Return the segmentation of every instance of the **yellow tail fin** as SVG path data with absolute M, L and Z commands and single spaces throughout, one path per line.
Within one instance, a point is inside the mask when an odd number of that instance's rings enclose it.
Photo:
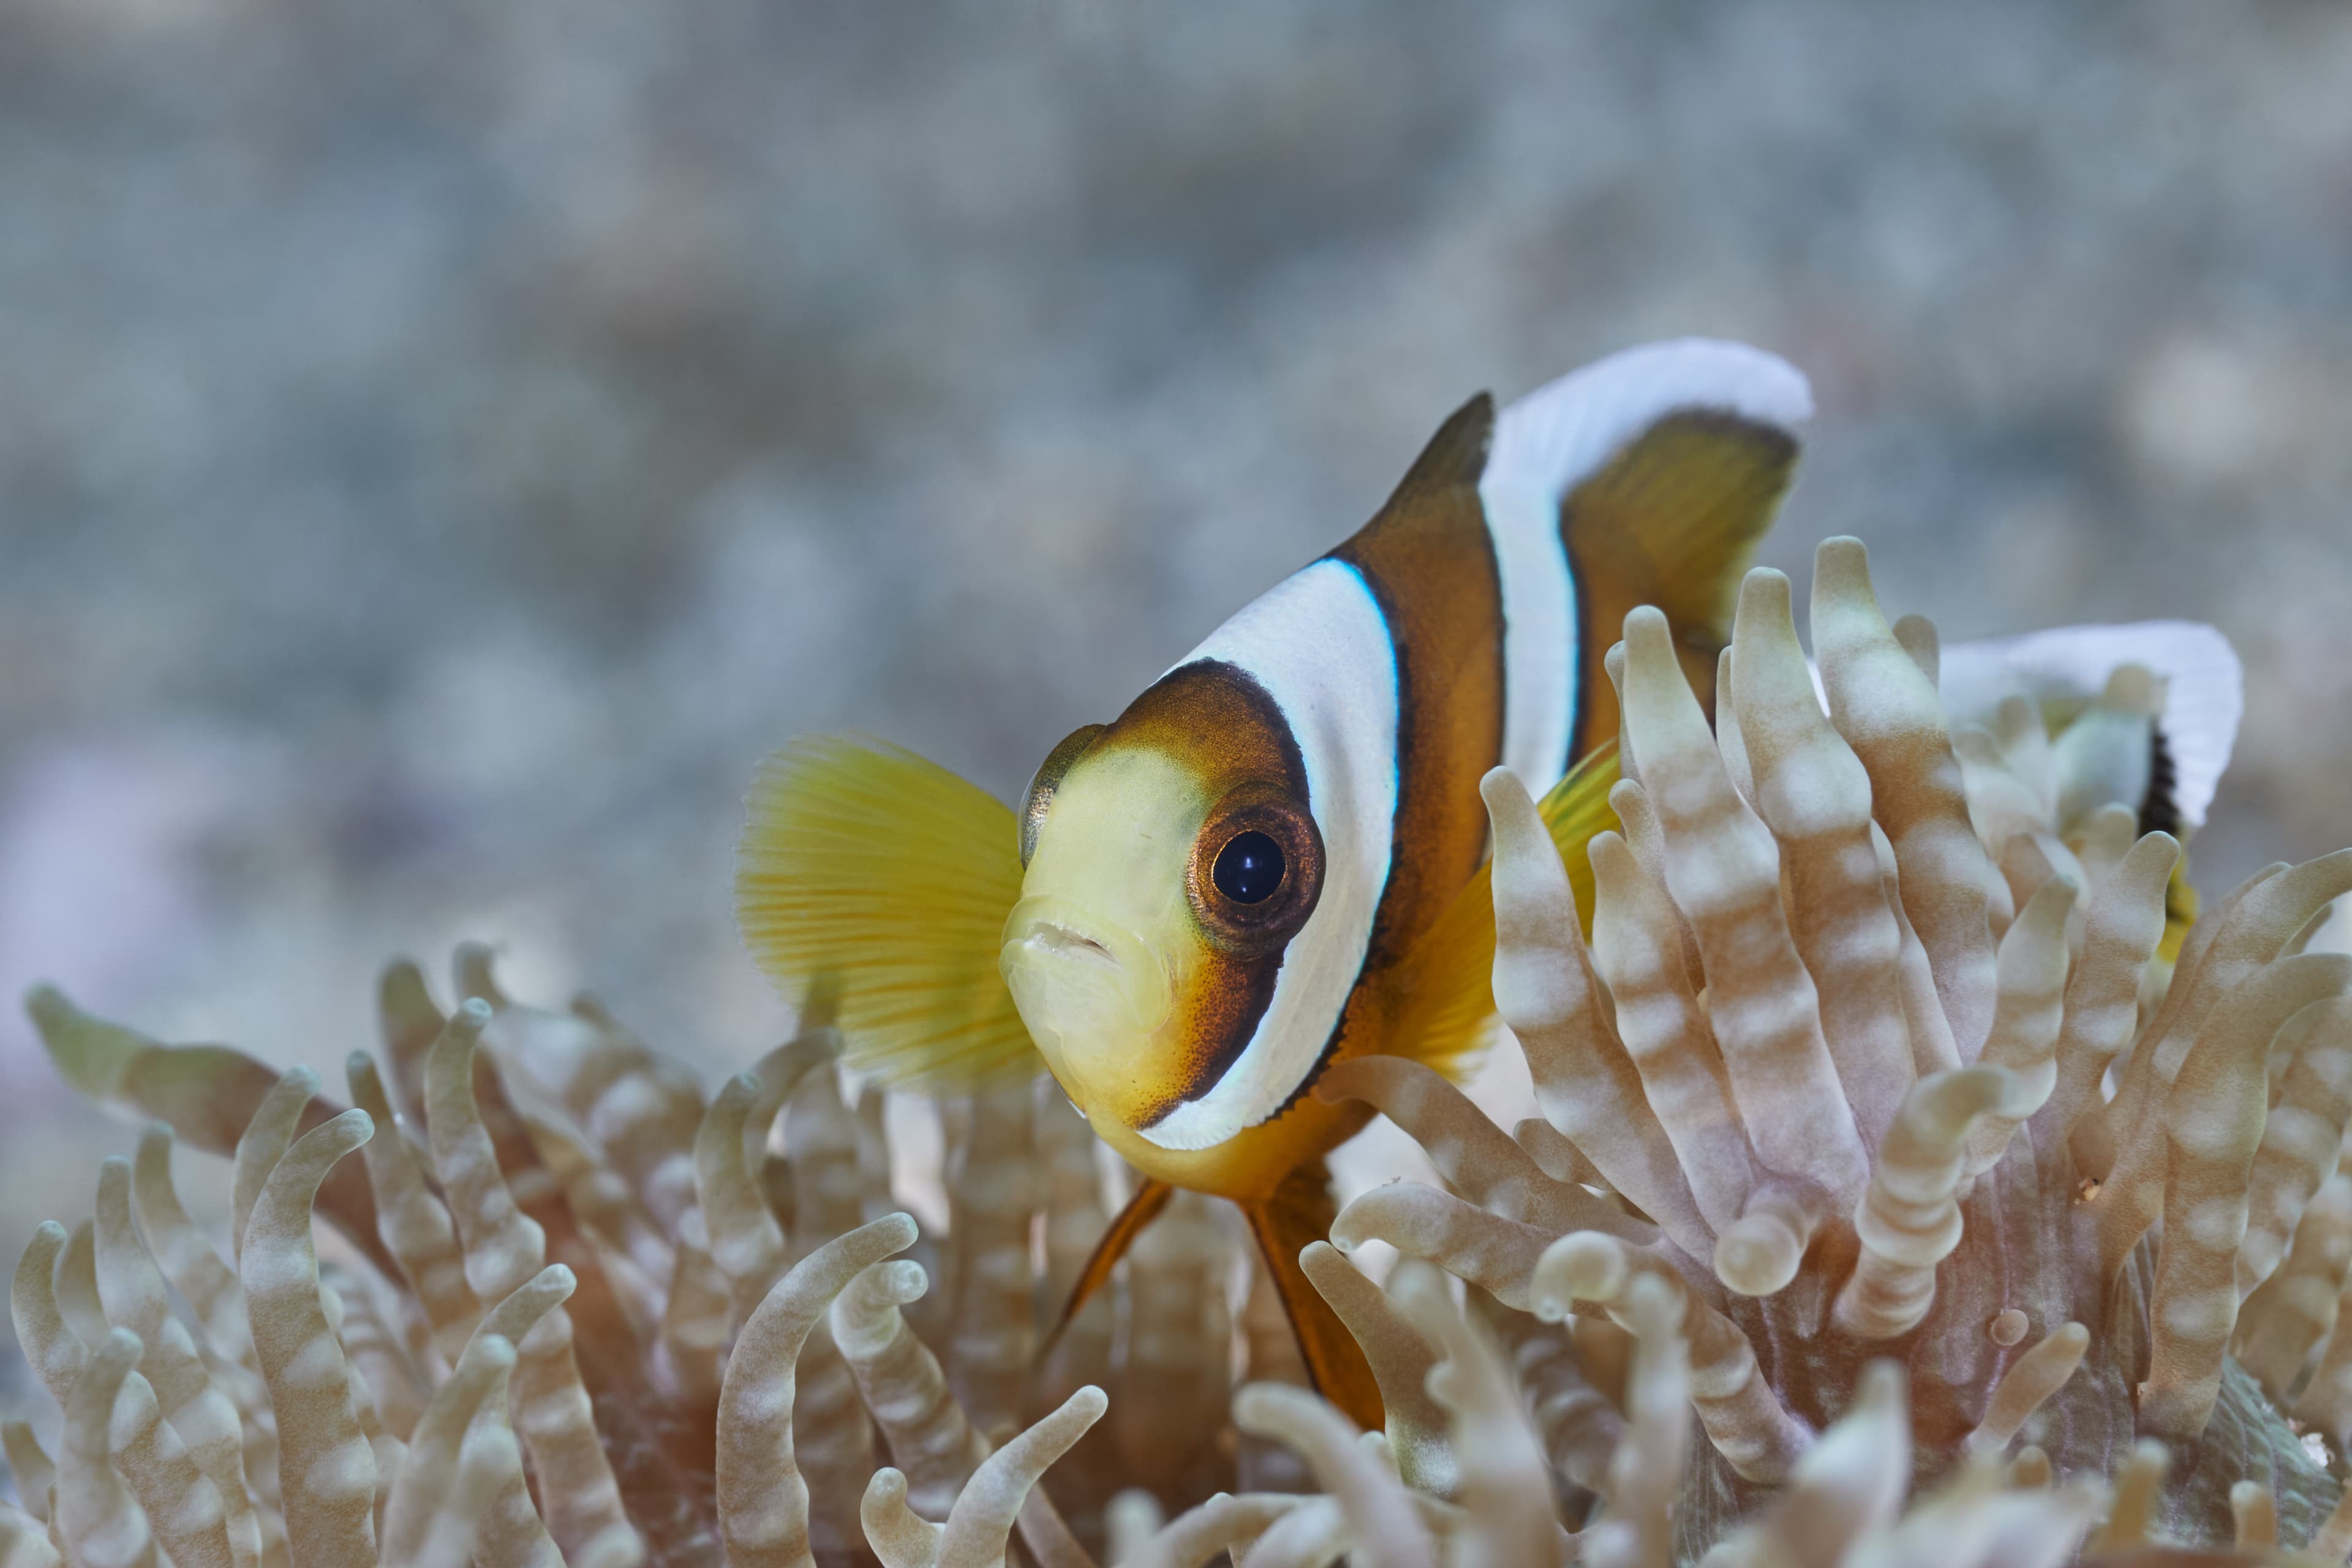
M 951 1089 L 1040 1066 L 997 966 L 1003 922 L 1019 896 L 1023 875 L 1013 812 L 974 786 L 910 752 L 868 737 L 800 736 L 764 763 L 754 784 L 738 858 L 736 899 L 739 925 L 755 960 L 797 1004 L 808 1004 L 814 987 L 836 988 L 848 1062 L 895 1084 Z
M 1411 1056 L 1458 1080 L 1473 1074 L 1489 1039 L 1494 1008 L 1491 988 L 1495 935 L 1489 866 L 1483 866 L 1418 942 L 1396 973 L 1395 1054 Z M 1593 905 L 1593 878 L 1584 847 L 1597 832 L 1618 826 L 1607 798 L 1619 776 L 1616 744 L 1613 739 L 1586 757 L 1539 802 L 1539 810 L 1566 864 L 1581 921 L 1589 932 Z
M 1616 691 L 1602 673 L 1600 653 L 1619 639 L 1624 616 L 1639 605 L 1663 609 L 1672 626 L 1685 673 L 1703 705 L 1711 708 L 1717 654 L 1728 641 L 1738 585 L 1791 480 L 1799 453 L 1797 441 L 1787 430 L 1727 413 L 1693 411 L 1663 418 L 1561 500 L 1561 526 L 1579 586 L 1580 647 L 1586 651 L 1572 754 L 1619 731 Z

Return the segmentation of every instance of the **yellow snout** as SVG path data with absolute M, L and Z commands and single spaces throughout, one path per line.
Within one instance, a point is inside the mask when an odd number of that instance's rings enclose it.
M 1020 1014 L 1049 1066 L 1075 1100 L 1092 1116 L 1105 1112 L 1135 1128 L 1166 1092 L 1152 1070 L 1167 1058 L 1153 1046 L 1171 1017 L 1172 988 L 1165 965 L 1151 947 L 1116 922 L 1055 895 L 1023 898 L 1008 921 L 999 964 Z

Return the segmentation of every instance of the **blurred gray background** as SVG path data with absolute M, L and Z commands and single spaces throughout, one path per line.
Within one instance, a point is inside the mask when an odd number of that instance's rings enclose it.
M 1727 333 L 1782 351 L 1813 375 L 1822 408 L 1803 478 L 1768 559 L 1799 573 L 1822 535 L 1864 534 L 1886 599 L 1965 637 L 2076 620 L 2188 615 L 2223 626 L 2250 665 L 2248 724 L 2196 869 L 2206 887 L 2352 839 L 2352 11 L 2342 4 L 1275 4 L 1268 0 L 884 5 L 784 0 L 0 0 L 0 990 L 51 976 L 100 1012 L 327 1069 L 371 1036 L 373 977 L 386 956 L 497 939 L 516 990 L 548 1001 L 591 984 L 656 1041 L 710 1067 L 749 1059 L 782 1017 L 730 931 L 730 845 L 756 759 L 798 729 L 856 726 L 908 743 L 1007 795 L 1070 727 L 1105 718 L 1224 616 L 1360 522 L 1447 411 L 1481 386 L 1508 397 L 1600 353 L 1659 334 Z M 0 1019 L 0 1242 L 87 1202 L 96 1153 L 127 1140 L 57 1089 L 13 1005 Z

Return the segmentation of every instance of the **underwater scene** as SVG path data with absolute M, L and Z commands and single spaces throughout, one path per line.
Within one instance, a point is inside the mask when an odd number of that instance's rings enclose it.
M 24 0 L 0 12 L 0 1568 L 1867 1568 L 2347 1563 L 2352 1546 L 2352 17 L 2337 7 L 1737 5 L 852 6 L 455 0 Z

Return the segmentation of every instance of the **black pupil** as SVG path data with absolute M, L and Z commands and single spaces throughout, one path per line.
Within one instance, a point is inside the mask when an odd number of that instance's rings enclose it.
M 1238 904 L 1256 904 L 1273 896 L 1282 885 L 1286 867 L 1281 848 L 1272 837 L 1263 832 L 1250 831 L 1234 836 L 1221 850 L 1213 868 L 1213 881 L 1221 894 Z

